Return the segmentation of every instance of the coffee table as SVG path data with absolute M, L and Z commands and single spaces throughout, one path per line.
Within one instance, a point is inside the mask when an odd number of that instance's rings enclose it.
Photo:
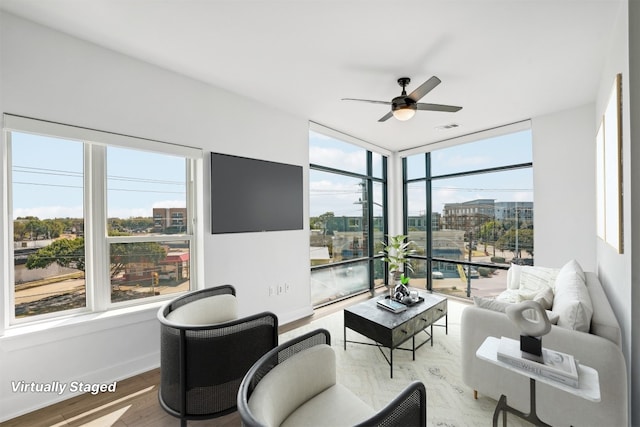
M 347 342 L 352 343 L 377 346 L 389 364 L 391 378 L 393 378 L 393 349 L 412 351 L 415 361 L 415 351 L 429 341 L 433 347 L 433 330 L 434 322 L 444 317 L 445 325 L 435 325 L 445 327 L 445 333 L 448 333 L 447 297 L 433 294 L 423 290 L 411 289 L 417 291 L 424 300 L 409 307 L 404 312 L 394 313 L 379 307 L 376 301 L 386 298 L 383 296 L 369 299 L 353 306 L 344 309 L 344 349 L 346 350 Z M 352 330 L 374 341 L 374 343 L 347 340 L 347 328 Z M 423 332 L 429 337 L 425 341 L 416 346 L 415 337 L 419 332 Z M 399 347 L 404 343 L 412 338 L 412 349 Z M 382 347 L 389 348 L 389 357 L 382 351 Z M 427 333 L 427 328 L 431 329 Z

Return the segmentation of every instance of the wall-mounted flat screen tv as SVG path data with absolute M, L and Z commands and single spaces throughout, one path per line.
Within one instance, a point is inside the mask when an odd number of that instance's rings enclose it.
M 212 234 L 292 230 L 299 230 L 303 228 L 303 168 L 300 166 L 222 154 L 211 152 L 211 196 Z

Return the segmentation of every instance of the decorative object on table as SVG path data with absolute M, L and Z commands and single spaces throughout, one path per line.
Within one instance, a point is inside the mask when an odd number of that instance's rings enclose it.
M 524 352 L 523 357 L 530 356 L 532 360 L 543 363 L 542 345 L 542 341 L 541 337 L 546 334 L 551 330 L 551 323 L 546 313 L 541 304 L 536 301 L 528 300 L 523 302 L 507 306 L 505 311 L 510 320 L 517 326 L 520 331 L 520 350 Z M 527 310 L 533 310 L 536 314 L 528 318 L 523 315 Z
M 401 275 L 406 265 L 407 270 L 413 272 L 411 265 L 407 262 L 408 256 L 414 253 L 415 249 L 409 249 L 409 246 L 414 242 L 410 241 L 405 241 L 408 237 L 405 235 L 395 235 L 393 236 L 388 236 L 387 242 L 383 242 L 383 250 L 379 253 L 384 255 L 383 261 L 387 262 L 389 274 L 392 278 L 391 284 L 389 284 L 389 288 L 395 292 L 395 287 L 401 283 Z
M 394 287 L 394 299 L 403 302 L 411 302 L 406 299 L 410 298 L 410 293 L 408 288 L 409 278 L 403 272 L 400 276 L 400 283 Z

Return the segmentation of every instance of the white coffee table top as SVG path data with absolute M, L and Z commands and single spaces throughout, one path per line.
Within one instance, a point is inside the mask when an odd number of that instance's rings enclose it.
M 500 339 L 495 337 L 487 337 L 486 339 L 476 352 L 476 356 L 481 359 L 522 375 L 534 379 L 539 382 L 552 386 L 590 401 L 599 402 L 601 398 L 600 393 L 598 372 L 592 368 L 579 363 L 578 367 L 579 383 L 579 388 L 572 387 L 542 376 L 516 367 L 497 359 L 497 355 Z

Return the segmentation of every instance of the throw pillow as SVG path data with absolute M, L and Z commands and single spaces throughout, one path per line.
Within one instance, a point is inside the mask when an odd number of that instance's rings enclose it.
M 552 308 L 554 297 L 554 293 L 550 287 L 546 287 L 538 292 L 532 299 L 537 302 L 541 304 L 541 305 L 545 310 L 549 310 Z
M 580 265 L 575 260 L 571 260 L 561 268 L 556 279 L 555 294 L 553 302 L 553 312 L 559 315 L 558 326 L 570 329 L 589 333 L 591 320 L 593 313 L 593 307 L 586 284 L 586 280 L 585 275 Z
M 510 304 L 507 302 L 501 301 L 494 299 L 474 296 L 473 299 L 475 305 L 481 308 L 488 309 L 494 311 L 501 312 L 505 312 L 506 307 Z
M 511 264 L 511 265 L 507 272 L 507 289 L 514 290 L 519 288 L 520 278 L 520 274 L 522 270 L 522 266 L 515 264 Z
M 520 275 L 519 289 L 524 292 L 533 292 L 537 293 L 547 287 L 552 289 L 557 275 L 557 270 L 541 267 L 524 267 L 521 272 Z
M 498 300 L 491 298 L 473 296 L 474 303 L 477 307 L 486 309 L 498 312 L 505 312 L 507 306 L 511 305 L 510 303 L 503 301 Z M 549 310 L 545 310 L 547 316 L 552 324 L 557 324 L 559 316 L 555 313 Z M 534 320 L 536 320 L 537 313 L 532 310 L 528 310 L 523 313 L 524 317 Z

